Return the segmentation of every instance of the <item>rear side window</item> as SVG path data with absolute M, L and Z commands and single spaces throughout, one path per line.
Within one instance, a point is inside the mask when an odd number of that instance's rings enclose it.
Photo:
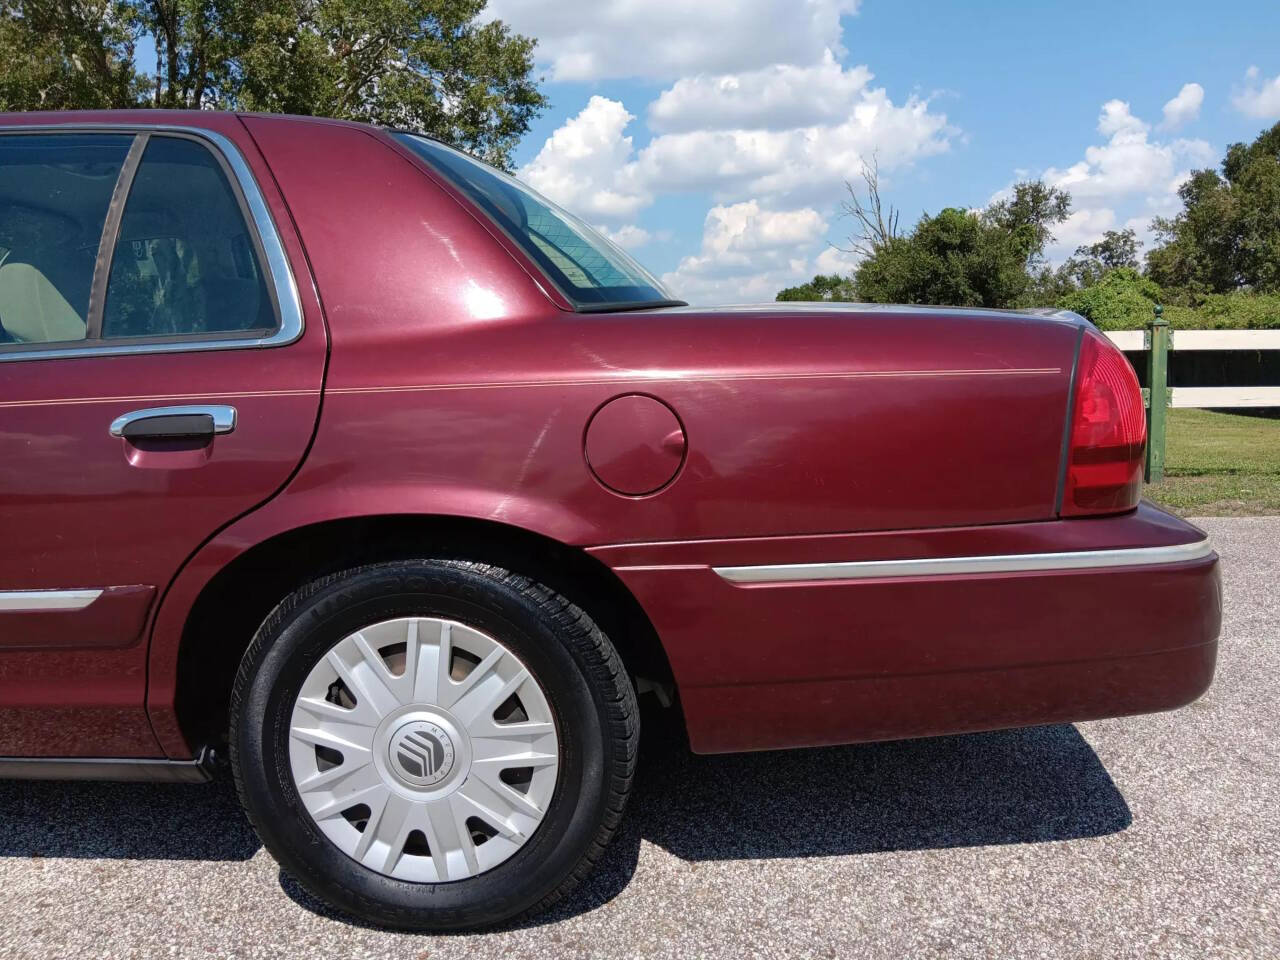
M 148 141 L 129 192 L 111 262 L 102 329 L 103 338 L 149 338 L 235 332 L 263 332 L 275 327 L 274 310 L 262 270 L 240 206 L 220 163 L 208 149 L 193 140 L 154 136 Z
M 0 344 L 83 342 L 87 336 L 90 296 L 100 242 L 116 182 L 134 139 L 132 135 L 0 135 Z
M 0 350 L 9 353 L 48 346 L 83 347 L 261 337 L 279 328 L 279 315 L 258 241 L 227 168 L 211 148 L 195 136 L 140 131 L 136 133 L 0 133 Z

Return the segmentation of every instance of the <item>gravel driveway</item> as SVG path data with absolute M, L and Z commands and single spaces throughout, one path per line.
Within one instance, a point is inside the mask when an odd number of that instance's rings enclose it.
M 1202 520 L 1223 555 L 1227 606 L 1218 678 L 1203 700 L 1170 714 L 1038 729 L 822 750 L 701 758 L 649 742 L 626 825 L 591 882 L 551 916 L 501 934 L 438 938 L 384 933 L 336 919 L 280 872 L 249 830 L 226 783 L 203 786 L 0 783 L 0 957 L 296 956 L 341 958 L 694 957 L 1098 957 L 1275 958 L 1280 946 L 1280 517 Z

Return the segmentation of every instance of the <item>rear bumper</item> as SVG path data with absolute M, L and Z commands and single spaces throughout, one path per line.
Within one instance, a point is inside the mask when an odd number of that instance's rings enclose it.
M 899 738 L 1150 712 L 1182 706 L 1202 694 L 1213 678 L 1221 617 L 1219 562 L 1197 529 L 1147 504 L 1126 517 L 1015 525 L 1036 530 L 987 531 L 984 551 L 955 551 L 966 542 L 958 530 L 772 541 L 764 546 L 686 545 L 682 563 L 637 563 L 633 546 L 613 565 L 651 617 L 671 660 L 695 751 L 720 752 Z M 783 555 L 783 564 L 758 563 L 767 554 Z M 991 564 L 990 560 L 1037 558 L 1037 562 Z M 935 569 L 939 556 L 963 562 Z M 673 559 L 669 543 L 654 559 Z
M 927 736 L 1063 722 L 1074 722 L 1173 709 L 1188 704 L 1205 692 L 1213 678 L 1218 647 L 1217 641 L 1144 655 L 1056 664 L 1008 667 L 977 671 L 764 685 L 720 686 L 694 689 L 683 700 L 693 748 L 700 753 L 732 752 Z

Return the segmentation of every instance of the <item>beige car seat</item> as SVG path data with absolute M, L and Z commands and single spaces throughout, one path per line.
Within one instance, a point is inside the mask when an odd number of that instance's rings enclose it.
M 0 323 L 11 337 L 20 342 L 54 342 L 84 340 L 86 331 L 85 322 L 51 282 L 34 265 L 18 262 L 9 262 L 0 267 Z

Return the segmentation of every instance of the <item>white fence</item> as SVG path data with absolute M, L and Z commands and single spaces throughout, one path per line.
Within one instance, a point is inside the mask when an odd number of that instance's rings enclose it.
M 1174 387 L 1170 388 L 1172 406 L 1188 408 L 1241 408 L 1280 407 L 1280 386 L 1210 387 Z M 1219 351 L 1280 350 L 1280 330 L 1185 330 L 1170 332 L 1170 350 L 1199 351 Z M 1147 350 L 1146 333 L 1142 331 L 1121 331 L 1106 334 L 1121 350 L 1134 352 Z

